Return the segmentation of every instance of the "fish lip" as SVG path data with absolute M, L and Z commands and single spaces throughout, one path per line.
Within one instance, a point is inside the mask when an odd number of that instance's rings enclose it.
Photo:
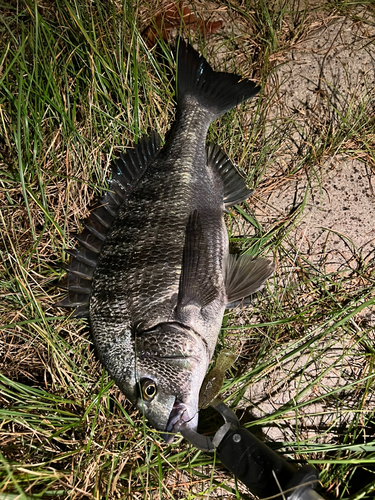
M 162 434 L 163 439 L 168 443 L 172 443 L 174 439 L 176 433 L 183 427 L 189 426 L 189 422 L 193 421 L 195 416 L 190 416 L 189 414 L 187 405 L 176 399 L 172 408 L 167 425 L 165 431 L 167 432 Z

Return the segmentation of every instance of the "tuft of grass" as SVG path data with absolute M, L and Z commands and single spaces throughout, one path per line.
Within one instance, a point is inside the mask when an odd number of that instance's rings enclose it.
M 51 306 L 60 296 L 55 285 L 63 273 L 59 264 L 66 259 L 65 249 L 71 247 L 70 232 L 76 231 L 95 197 L 105 190 L 111 158 L 154 128 L 164 137 L 174 117 L 174 58 L 167 44 L 161 44 L 163 58 L 148 50 L 141 34 L 159 7 L 155 2 L 91 2 L 62 0 L 38 2 L 29 0 L 4 5 L 0 31 L 0 418 L 0 499 L 115 499 L 242 498 L 246 489 L 233 481 L 214 456 L 197 451 L 181 439 L 168 446 L 147 425 L 111 381 L 94 354 L 86 321 L 75 320 Z M 319 468 L 322 485 L 330 499 L 371 499 L 375 490 L 374 389 L 374 336 L 375 278 L 374 259 L 341 235 L 327 230 L 326 251 L 332 250 L 332 237 L 345 240 L 351 258 L 336 270 L 302 252 L 292 236 L 303 217 L 312 187 L 322 190 L 326 163 L 337 157 L 359 159 L 374 169 L 375 116 L 373 95 L 347 97 L 326 86 L 323 109 L 307 119 L 275 112 L 279 87 L 273 84 L 276 69 L 287 62 L 287 55 L 321 26 L 339 16 L 371 24 L 374 12 L 371 3 L 328 2 L 316 7 L 314 2 L 248 0 L 211 5 L 193 1 L 193 10 L 204 18 L 217 15 L 225 20 L 223 29 L 206 39 L 198 33 L 189 35 L 217 69 L 239 72 L 262 83 L 261 98 L 228 113 L 210 128 L 208 140 L 217 142 L 233 159 L 256 192 L 252 200 L 232 210 L 226 218 L 233 250 L 275 256 L 279 270 L 246 309 L 230 311 L 225 315 L 216 351 L 229 346 L 238 356 L 223 385 L 222 396 L 246 426 L 299 465 L 308 462 Z M 300 181 L 303 193 L 288 214 L 268 204 L 270 192 Z M 210 409 L 201 412 L 200 429 L 213 433 L 221 423 Z

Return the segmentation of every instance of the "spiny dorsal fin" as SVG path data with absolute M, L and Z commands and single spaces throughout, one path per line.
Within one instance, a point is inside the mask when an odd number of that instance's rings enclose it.
M 219 174 L 222 180 L 224 187 L 224 199 L 225 207 L 227 208 L 239 203 L 247 199 L 252 195 L 253 191 L 248 190 L 243 179 L 234 166 L 231 161 L 219 147 L 219 146 L 213 143 L 209 145 L 207 152 L 207 162 L 208 166 L 216 170 Z
M 208 246 L 203 232 L 199 212 L 196 210 L 190 214 L 186 229 L 185 244 L 183 254 L 182 268 L 180 280 L 177 309 L 178 310 L 190 304 L 196 305 L 202 308 L 206 306 L 214 300 L 218 295 L 218 291 L 212 280 L 213 272 L 213 259 L 209 252 Z
M 76 249 L 67 251 L 72 257 L 67 268 L 67 274 L 58 286 L 68 290 L 68 296 L 54 305 L 58 307 L 76 308 L 73 314 L 74 317 L 88 317 L 92 281 L 99 256 L 108 232 L 121 206 L 126 200 L 146 171 L 148 166 L 155 158 L 160 148 L 160 137 L 155 131 L 148 137 L 143 137 L 135 147 L 115 161 L 112 167 L 112 178 L 108 182 L 110 191 L 100 198 L 98 203 L 84 223 L 85 228 L 80 234 L 74 235 L 80 244 Z
M 241 255 L 229 254 L 226 260 L 225 267 L 225 283 L 227 298 L 227 308 L 234 307 L 236 302 L 239 302 L 243 299 L 258 291 L 262 288 L 264 283 L 273 273 L 275 269 L 275 265 L 269 260 L 262 258 L 254 258 L 250 255 Z

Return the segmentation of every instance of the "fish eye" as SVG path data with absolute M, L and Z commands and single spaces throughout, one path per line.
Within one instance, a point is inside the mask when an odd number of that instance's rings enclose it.
M 157 391 L 157 387 L 154 381 L 153 381 L 149 379 L 146 379 L 141 382 L 141 390 L 143 399 L 147 401 L 151 401 L 156 395 Z

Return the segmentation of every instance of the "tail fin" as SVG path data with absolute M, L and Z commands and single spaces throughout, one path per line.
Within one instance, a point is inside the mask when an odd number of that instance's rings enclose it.
M 256 95 L 260 89 L 255 83 L 245 79 L 241 80 L 239 75 L 221 72 L 216 72 L 212 69 L 203 56 L 201 56 L 189 45 L 182 39 L 180 39 L 178 49 L 177 90 L 177 99 L 179 106 L 184 107 L 186 96 L 191 96 L 197 100 L 199 104 L 210 112 L 213 120 L 219 117 L 226 112 L 246 100 Z

